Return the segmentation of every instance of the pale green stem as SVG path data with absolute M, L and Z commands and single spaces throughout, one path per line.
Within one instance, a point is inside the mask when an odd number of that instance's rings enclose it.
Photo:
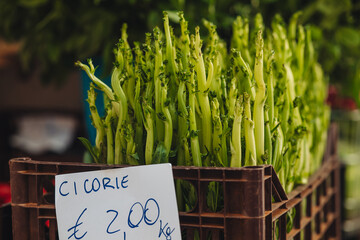
M 81 68 L 86 72 L 88 76 L 96 86 L 102 90 L 110 100 L 114 100 L 114 95 L 110 87 L 109 87 L 102 81 L 94 75 L 95 71 L 95 69 L 93 65 L 91 60 L 88 60 L 89 66 L 83 64 L 79 61 L 76 62 L 75 65 L 80 67 Z
M 161 103 L 162 101 L 161 97 L 162 95 L 162 90 L 161 83 L 160 74 L 163 74 L 162 67 L 163 69 L 163 65 L 162 53 L 160 48 L 159 37 L 159 29 L 155 28 L 154 32 L 155 40 L 155 69 L 154 73 L 155 91 L 155 110 L 157 117 L 156 115 L 156 132 L 157 140 L 159 141 L 163 141 L 164 139 L 164 125 L 163 120 L 159 119 L 158 115 L 162 113 Z
M 104 123 L 106 133 L 107 145 L 107 164 L 114 164 L 114 147 L 112 127 L 112 118 L 113 116 L 111 107 L 109 107 L 107 113 L 107 115 L 105 119 L 105 125 Z
M 293 101 L 295 100 L 296 96 L 295 87 L 295 83 L 293 74 L 289 64 L 284 64 L 285 72 L 286 72 L 287 88 L 287 93 L 289 97 L 290 104 L 293 105 Z M 300 117 L 299 107 L 295 107 L 297 108 L 293 108 L 292 114 L 292 118 L 295 126 L 298 126 L 302 124 L 301 115 Z
M 256 157 L 256 148 L 254 132 L 254 122 L 252 121 L 251 114 L 250 97 L 249 95 L 245 93 L 244 97 L 245 105 L 245 110 L 244 114 L 245 118 L 244 121 L 245 141 L 246 146 L 245 159 L 245 165 L 248 166 L 253 166 L 257 164 Z
M 164 115 L 165 119 L 164 123 L 164 146 L 167 152 L 167 155 L 168 157 L 171 149 L 172 141 L 173 128 L 171 116 L 168 106 L 165 106 L 165 102 L 167 97 L 167 91 L 166 87 L 162 87 L 162 98 L 161 105 L 162 111 Z
M 194 76 L 194 72 L 195 71 L 191 70 L 190 82 L 188 83 L 189 101 L 189 116 L 190 134 L 191 152 L 194 166 L 202 167 L 202 164 L 200 148 L 196 118 L 196 111 L 195 107 L 196 103 L 195 83 Z
M 257 35 L 256 42 L 256 54 L 254 70 L 254 77 L 257 85 L 256 92 L 254 107 L 254 123 L 255 137 L 256 149 L 257 163 L 262 165 L 264 155 L 265 145 L 264 147 L 265 141 L 265 130 L 264 115 L 265 93 L 266 89 L 265 84 L 263 77 L 263 46 L 262 31 L 259 31 Z
M 272 65 L 274 57 L 274 52 L 272 52 L 269 57 L 268 59 L 267 66 L 267 104 L 269 108 L 268 112 L 269 116 L 269 120 L 270 126 L 271 129 L 275 127 L 274 123 L 275 117 L 274 95 L 274 77 Z
M 246 92 L 248 92 L 249 95 L 250 93 L 251 100 L 255 100 L 255 94 L 256 96 L 255 87 L 252 83 L 253 73 L 250 68 L 248 63 L 245 62 L 241 55 L 240 51 L 235 51 L 237 50 L 232 49 L 232 51 L 234 55 L 235 64 L 240 68 L 244 75 L 245 76 Z
M 212 149 L 211 145 L 212 133 L 212 129 L 211 112 L 210 103 L 208 95 L 208 90 L 211 85 L 211 81 L 207 82 L 205 70 L 204 61 L 201 50 L 201 43 L 199 31 L 199 27 L 196 28 L 195 43 L 195 68 L 197 75 L 198 94 L 199 103 L 201 111 L 201 122 L 202 122 L 201 126 L 202 142 L 203 142 L 202 147 L 202 153 L 206 154 L 206 153 Z M 205 160 L 205 165 L 210 165 L 210 160 L 208 156 Z M 208 79 L 211 80 L 213 79 Z
M 272 136 L 271 131 L 269 117 L 268 110 L 266 107 L 265 112 L 265 152 L 266 158 L 262 159 L 263 161 L 266 160 L 264 163 L 268 164 L 272 162 L 273 153 L 272 152 L 273 148 L 272 147 Z
M 178 140 L 180 144 L 179 150 L 178 151 L 178 155 L 177 159 L 178 159 L 177 165 L 182 166 L 180 165 L 184 165 L 184 160 L 185 156 L 184 153 L 185 149 L 185 145 L 187 145 L 187 141 L 186 139 L 188 132 L 188 125 L 187 121 L 188 117 L 188 113 L 186 107 L 186 95 L 185 91 L 186 89 L 185 82 L 181 81 L 179 85 L 178 94 L 177 93 L 179 115 L 178 122 L 179 126 L 178 131 Z
M 221 166 L 225 166 L 224 163 L 223 159 L 221 159 L 222 154 L 222 148 L 227 146 L 222 146 L 221 140 L 221 136 L 223 133 L 222 124 L 220 116 L 219 102 L 217 98 L 212 99 L 212 119 L 213 123 L 212 146 L 213 147 L 212 151 L 213 153 L 216 157 Z
M 278 123 L 276 119 L 275 122 L 275 124 L 277 127 L 275 131 L 276 134 L 274 134 L 276 138 L 275 139 L 273 155 L 273 159 L 271 163 L 277 172 L 281 167 L 281 162 L 280 162 L 282 158 L 282 153 L 284 145 L 284 136 L 282 130 L 280 126 L 277 126 Z
M 153 120 L 155 116 L 154 115 L 154 111 L 146 102 L 144 103 L 143 104 L 143 110 L 145 119 L 144 123 L 144 127 L 145 127 L 147 133 L 146 137 L 145 154 L 145 162 L 147 165 L 152 163 L 153 152 L 154 146 L 154 142 L 155 138 L 154 133 L 154 122 Z
M 104 142 L 105 132 L 103 123 L 100 116 L 99 116 L 97 108 L 95 102 L 96 98 L 96 94 L 94 88 L 94 84 L 90 83 L 90 88 L 88 92 L 88 97 L 87 102 L 88 100 L 90 110 L 92 123 L 94 126 L 96 130 L 96 135 L 95 144 L 96 148 L 100 151 Z
M 233 125 L 231 139 L 231 163 L 230 167 L 241 167 L 242 165 L 242 149 L 241 144 L 242 146 L 241 139 L 241 126 L 243 115 L 243 104 L 241 98 L 238 98 L 236 101 L 234 115 Z
M 119 113 L 118 117 L 118 121 L 115 136 L 115 163 L 118 164 L 124 164 L 123 149 L 123 143 L 121 142 L 124 142 L 123 129 L 124 125 L 128 116 L 128 108 L 127 99 L 125 94 L 121 86 L 121 80 L 119 74 L 119 69 L 115 68 L 112 75 L 111 82 L 112 87 L 115 93 L 117 99 L 121 107 Z
M 128 124 L 127 127 L 127 134 L 126 138 L 127 140 L 126 155 L 126 159 L 128 164 L 133 165 L 139 165 L 138 161 L 132 156 L 132 155 L 136 153 L 136 145 L 134 141 L 134 139 L 133 132 L 134 132 L 131 124 Z

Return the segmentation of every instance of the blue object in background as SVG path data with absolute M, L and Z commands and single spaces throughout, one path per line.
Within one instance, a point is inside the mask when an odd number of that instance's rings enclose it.
M 91 79 L 88 76 L 85 71 L 81 71 L 82 91 L 83 104 L 85 124 L 86 124 L 86 129 L 88 134 L 88 138 L 92 145 L 95 145 L 96 134 L 96 130 L 94 126 L 92 124 L 90 116 L 91 115 L 89 106 L 87 100 L 86 102 L 88 94 L 87 93 L 90 88 Z M 102 77 L 103 73 L 103 62 L 99 59 L 94 58 L 96 59 L 93 59 L 93 63 L 94 67 L 97 67 L 95 72 L 96 76 L 104 82 L 109 86 L 111 85 L 111 76 Z M 97 93 L 96 104 L 100 117 L 103 117 L 105 113 L 103 92 L 96 89 L 95 90 Z

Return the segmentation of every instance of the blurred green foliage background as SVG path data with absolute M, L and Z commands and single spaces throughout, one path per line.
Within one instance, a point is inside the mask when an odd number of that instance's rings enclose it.
M 250 18 L 259 12 L 263 15 L 265 24 L 270 25 L 270 19 L 278 12 L 287 21 L 294 12 L 302 11 L 301 23 L 313 25 L 313 38 L 316 43 L 320 61 L 331 82 L 337 86 L 342 95 L 352 97 L 359 105 L 360 75 L 360 2 L 355 0 L 248 0 L 244 1 L 224 0 L 203 0 L 197 1 L 175 0 L 166 1 L 136 0 L 20 0 L 1 0 L 0 5 L 0 37 L 8 41 L 22 41 L 22 46 L 20 56 L 24 72 L 30 72 L 36 68 L 40 73 L 43 82 L 61 85 L 70 71 L 74 71 L 73 63 L 77 60 L 83 60 L 90 57 L 101 56 L 108 71 L 112 68 L 112 49 L 119 38 L 122 24 L 128 23 L 129 42 L 144 40 L 145 33 L 162 24 L 162 11 L 166 10 L 173 21 L 177 19 L 176 14 L 177 10 L 183 10 L 186 18 L 189 22 L 190 29 L 197 25 L 203 26 L 200 21 L 204 18 L 215 23 L 222 38 L 230 40 L 231 32 L 231 24 L 237 15 Z

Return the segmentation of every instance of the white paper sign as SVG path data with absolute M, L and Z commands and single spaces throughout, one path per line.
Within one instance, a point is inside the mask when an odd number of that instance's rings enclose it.
M 69 174 L 57 175 L 55 179 L 56 192 L 55 196 L 56 214 L 58 226 L 59 240 L 131 240 L 150 239 L 181 240 L 181 234 L 171 164 L 158 164 L 156 165 L 140 166 Z

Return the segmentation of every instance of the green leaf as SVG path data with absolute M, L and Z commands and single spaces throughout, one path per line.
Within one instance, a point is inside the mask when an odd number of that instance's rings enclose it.
M 178 146 L 175 150 L 171 150 L 169 153 L 169 158 L 172 158 L 177 156 L 178 148 Z
M 99 163 L 99 161 L 98 157 L 96 153 L 96 148 L 92 146 L 89 140 L 83 137 L 78 137 L 78 138 L 82 143 L 84 146 L 90 153 L 92 157 L 96 163 Z
M 134 153 L 134 154 L 129 155 L 136 160 L 139 161 L 140 159 L 138 153 Z
M 153 156 L 152 164 L 166 163 L 168 162 L 168 158 L 166 149 L 163 143 L 159 143 L 157 146 Z

